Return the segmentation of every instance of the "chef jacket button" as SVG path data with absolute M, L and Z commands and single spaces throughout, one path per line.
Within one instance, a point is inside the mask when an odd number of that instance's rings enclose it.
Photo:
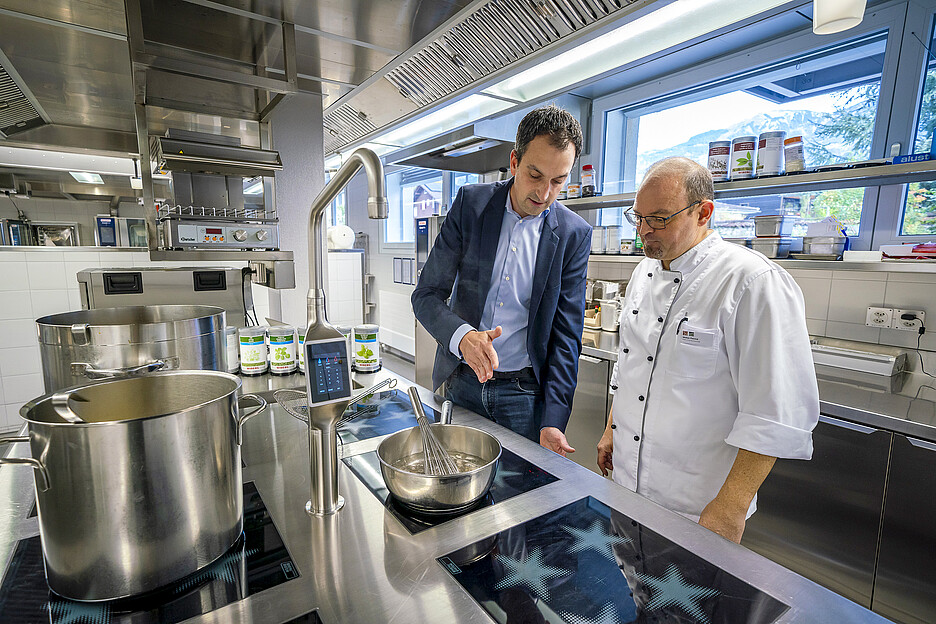
M 617 390 L 619 386 L 613 385 L 611 387 L 612 390 Z
M 637 435 L 635 435 L 634 438 L 635 441 L 639 441 L 640 439 L 641 438 Z
M 636 310 L 634 310 L 631 312 L 635 315 L 638 314 L 638 310 L 634 309 Z
M 644 401 L 645 399 L 646 398 L 642 395 L 641 394 L 638 398 L 639 401 Z
M 658 317 L 658 322 L 663 322 L 663 317 Z
M 653 274 L 652 276 L 652 273 L 648 273 L 648 277 L 651 278 L 652 278 Z
M 626 347 L 622 349 L 622 352 L 626 354 L 627 353 L 629 352 L 629 348 L 626 348 Z
M 616 424 L 613 424 L 613 422 L 610 426 L 611 429 L 616 429 Z
M 675 283 L 679 283 L 680 281 L 680 279 L 679 278 L 675 278 L 674 281 Z
M 652 362 L 653 360 L 653 356 L 648 356 L 647 359 L 648 361 Z

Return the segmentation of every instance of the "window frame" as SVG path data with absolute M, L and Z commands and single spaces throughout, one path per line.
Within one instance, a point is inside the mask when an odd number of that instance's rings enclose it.
M 882 158 L 895 141 L 907 146 L 913 135 L 922 88 L 924 48 L 909 34 L 916 31 L 910 24 L 930 23 L 936 8 L 936 0 L 924 0 L 926 7 L 902 1 L 889 3 L 869 9 L 861 25 L 841 33 L 820 36 L 813 34 L 808 23 L 800 30 L 753 47 L 738 49 L 697 65 L 661 69 L 662 78 L 647 81 L 593 100 L 591 151 L 599 156 L 602 187 L 607 155 L 606 130 L 609 126 L 608 115 L 620 111 L 625 113 L 622 180 L 633 179 L 636 167 L 637 116 L 754 86 L 772 74 L 789 72 L 787 59 L 792 59 L 880 31 L 886 31 L 887 37 L 878 103 L 873 131 L 870 158 Z M 888 196 L 884 189 L 896 188 L 904 195 L 906 184 L 886 187 L 866 187 L 862 208 L 860 233 L 851 239 L 852 249 L 872 249 L 884 243 L 882 217 L 890 217 L 894 237 L 902 206 L 881 210 Z M 898 99 L 895 104 L 895 93 L 906 92 L 908 80 L 917 95 L 912 109 Z M 915 51 L 908 48 L 907 38 L 917 45 Z M 921 237 L 898 237 L 904 239 Z

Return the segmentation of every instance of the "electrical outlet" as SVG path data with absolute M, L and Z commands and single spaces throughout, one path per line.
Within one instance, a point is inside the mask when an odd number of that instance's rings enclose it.
M 920 327 L 924 325 L 925 317 L 925 312 L 920 310 L 895 309 L 893 315 L 892 328 L 901 330 L 918 332 Z M 909 320 L 901 318 L 902 315 L 913 314 L 917 318 Z
M 892 308 L 874 307 L 867 307 L 866 326 L 877 327 L 891 327 L 894 317 Z

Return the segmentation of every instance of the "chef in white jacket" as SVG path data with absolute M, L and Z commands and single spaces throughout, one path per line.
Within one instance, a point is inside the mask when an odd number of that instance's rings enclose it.
M 598 464 L 604 474 L 613 469 L 614 481 L 738 543 L 747 519 L 756 509 L 756 492 L 778 458 L 809 459 L 812 454 L 812 431 L 819 418 L 818 392 L 800 288 L 785 270 L 756 251 L 726 242 L 708 226 L 713 212 L 714 189 L 710 172 L 687 158 L 668 158 L 651 166 L 627 215 L 638 229 L 647 257 L 638 264 L 627 286 L 621 314 L 619 355 L 611 383 L 615 391 L 608 425 L 598 445 Z

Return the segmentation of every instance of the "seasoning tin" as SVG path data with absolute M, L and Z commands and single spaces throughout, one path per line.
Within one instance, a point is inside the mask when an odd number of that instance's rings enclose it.
M 728 165 L 731 151 L 731 141 L 714 141 L 709 143 L 708 160 L 708 167 L 714 182 L 727 181 L 729 177 Z
M 352 335 L 353 345 L 353 366 L 355 371 L 367 373 L 374 372 L 381 369 L 379 349 L 379 326 L 375 324 L 365 324 L 354 327 Z
M 229 373 L 237 373 L 239 366 L 239 352 L 238 331 L 236 327 L 228 326 L 225 327 L 226 347 L 226 371 Z
M 568 184 L 567 191 L 567 199 L 573 199 L 581 197 L 581 184 Z
M 605 246 L 604 253 L 618 255 L 621 253 L 620 246 L 621 227 L 618 225 L 611 225 L 606 226 L 605 235 Z
M 760 133 L 758 140 L 756 172 L 756 176 L 768 176 L 783 174 L 783 168 L 784 140 L 786 136 L 785 130 Z
M 248 375 L 257 375 L 264 374 L 268 371 L 267 348 L 265 340 L 266 328 L 262 326 L 243 327 L 238 330 L 239 344 L 240 368 L 241 374 Z
M 755 150 L 757 142 L 757 137 L 751 136 L 741 136 L 732 140 L 730 164 L 730 180 L 745 179 L 753 177 Z
M 784 147 L 785 169 L 787 173 L 805 171 L 804 147 L 803 140 L 801 135 L 793 135 L 783 141 Z
M 592 230 L 591 249 L 591 254 L 603 254 L 605 251 L 605 226 L 593 226 Z
M 306 329 L 298 328 L 297 351 L 298 369 L 301 373 L 305 374 L 304 343 L 305 333 Z
M 269 342 L 269 369 L 272 374 L 282 375 L 294 373 L 298 369 L 295 328 L 291 326 L 275 326 L 268 329 Z

